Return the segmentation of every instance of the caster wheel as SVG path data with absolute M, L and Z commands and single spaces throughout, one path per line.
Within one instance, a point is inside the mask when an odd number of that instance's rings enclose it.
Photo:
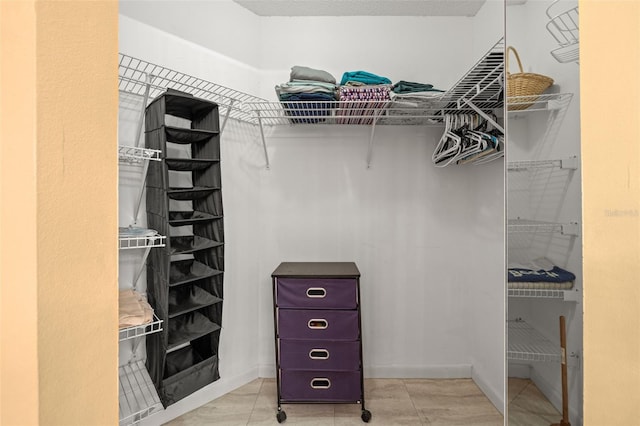
M 366 410 L 362 410 L 361 418 L 363 422 L 367 423 L 370 421 L 371 417 L 371 412 L 365 409 Z
M 276 416 L 278 423 L 281 423 L 285 421 L 287 417 L 285 412 L 283 411 L 279 411 Z

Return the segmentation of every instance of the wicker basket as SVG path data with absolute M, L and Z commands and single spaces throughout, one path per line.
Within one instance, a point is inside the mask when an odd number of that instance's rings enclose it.
M 508 106 L 508 110 L 523 110 L 528 108 L 536 102 L 538 97 L 542 93 L 554 83 L 553 79 L 544 75 L 533 73 L 524 73 L 522 65 L 518 54 L 515 48 L 510 45 L 507 49 L 506 67 L 507 71 L 507 98 L 520 97 L 529 97 L 522 102 Z M 509 71 L 509 52 L 513 51 L 521 72 L 512 74 Z

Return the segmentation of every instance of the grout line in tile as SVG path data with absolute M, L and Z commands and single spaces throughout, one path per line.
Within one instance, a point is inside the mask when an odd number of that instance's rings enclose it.
M 407 386 L 406 380 L 403 379 L 402 382 L 403 386 L 409 397 L 415 412 L 415 413 L 422 423 L 423 420 L 420 414 L 420 413 L 415 405 L 415 402 L 413 397 L 409 391 L 409 390 Z M 424 419 L 428 422 L 425 424 L 430 424 L 430 420 L 426 416 L 425 414 Z
M 259 378 L 260 382 L 260 385 L 256 394 L 255 399 L 251 407 L 250 413 L 248 418 L 247 421 L 246 425 L 249 425 L 249 421 L 250 422 L 256 405 L 259 397 L 262 391 L 262 389 L 264 385 L 264 380 L 263 378 Z

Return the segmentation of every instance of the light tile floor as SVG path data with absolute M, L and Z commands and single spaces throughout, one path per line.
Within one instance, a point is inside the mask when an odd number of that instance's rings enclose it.
M 480 390 L 471 379 L 365 379 L 365 406 L 373 414 L 369 424 L 388 425 L 452 425 L 503 426 L 503 417 Z M 222 425 L 277 425 L 276 414 L 276 387 L 274 379 L 256 379 L 250 383 L 219 398 L 168 423 L 167 426 Z M 287 419 L 282 425 L 307 425 L 330 426 L 363 425 L 361 418 L 361 405 L 355 404 L 283 404 L 282 408 L 287 413 Z
M 562 416 L 555 408 L 529 379 L 509 378 L 508 385 L 508 426 L 548 426 L 554 423 L 559 423 Z
M 502 416 L 471 379 L 365 379 L 365 407 L 373 414 L 369 424 L 378 425 L 502 426 L 504 422 Z M 276 387 L 274 379 L 257 379 L 221 397 L 166 424 L 170 426 L 222 425 L 227 426 L 254 425 L 277 425 L 276 414 Z M 509 379 L 509 426 L 548 426 L 559 421 L 561 416 L 529 379 Z M 282 404 L 288 418 L 282 425 L 305 425 L 330 426 L 364 425 L 360 417 L 362 407 L 356 404 Z

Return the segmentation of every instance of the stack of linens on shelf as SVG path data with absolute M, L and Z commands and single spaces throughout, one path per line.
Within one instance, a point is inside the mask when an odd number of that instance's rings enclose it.
M 138 292 L 132 289 L 128 289 L 119 291 L 119 329 L 147 324 L 152 322 L 153 318 L 153 308 L 150 306 L 145 297 Z
M 433 115 L 441 104 L 441 99 L 444 91 L 434 88 L 433 84 L 425 83 L 412 82 L 401 80 L 392 86 L 392 90 L 390 94 L 392 101 L 388 110 L 388 116 L 393 118 L 384 118 L 386 124 L 423 124 L 431 122 L 426 117 Z
M 342 124 L 369 124 L 373 122 L 373 117 L 381 109 L 386 107 L 390 100 L 391 82 L 388 78 L 365 71 L 350 71 L 343 74 L 340 85 L 339 92 L 340 106 L 336 114 L 339 116 L 337 123 Z
M 508 289 L 536 289 L 559 290 L 567 290 L 572 288 L 576 277 L 574 274 L 555 265 L 548 258 L 539 258 L 526 263 L 510 263 L 508 266 Z
M 316 118 L 301 118 L 291 119 L 291 123 L 316 123 L 324 121 L 329 116 L 337 98 L 337 88 L 335 78 L 327 71 L 296 65 L 291 68 L 290 78 L 289 82 L 277 85 L 275 89 L 279 99 L 283 106 L 286 114 L 291 116 L 318 117 Z

